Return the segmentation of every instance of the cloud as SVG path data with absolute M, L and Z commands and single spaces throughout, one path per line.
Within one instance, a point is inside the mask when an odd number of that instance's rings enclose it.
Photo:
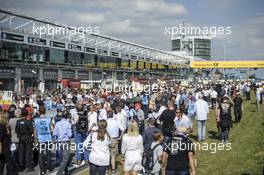
M 222 1 L 216 0 L 201 0 L 203 1 L 199 1 L 199 7 L 206 8 L 211 8 L 224 9 L 224 10 L 232 8 L 232 5 L 238 0 L 220 0 Z
M 212 40 L 213 55 L 218 58 L 223 58 L 223 44 L 227 45 L 226 50 L 226 55 L 227 59 L 247 59 L 251 58 L 258 59 L 263 59 L 264 33 L 264 14 L 251 11 L 241 11 L 246 18 L 242 21 L 238 23 L 236 18 L 239 14 L 238 8 L 242 7 L 238 0 L 220 0 L 182 1 L 178 2 L 166 0 L 103 0 L 73 0 L 47 0 L 43 1 L 39 0 L 31 0 L 23 1 L 11 0 L 5 1 L 1 0 L 1 8 L 21 13 L 26 15 L 49 21 L 72 26 L 100 26 L 100 34 L 111 36 L 116 38 L 133 42 L 163 50 L 171 50 L 171 44 L 170 38 L 164 34 L 164 27 L 169 27 L 177 26 L 181 23 L 183 19 L 188 23 L 197 24 L 193 26 L 203 25 L 208 26 L 218 24 L 215 26 L 225 26 L 225 24 L 220 24 L 227 22 L 232 25 L 232 34 L 229 36 L 217 37 Z M 209 8 L 213 11 L 217 11 L 217 14 L 204 14 L 205 8 Z M 231 14 L 229 19 L 223 19 L 225 15 L 218 17 L 219 13 L 226 13 Z M 233 10 L 236 10 L 235 14 L 228 12 Z M 253 13 L 258 15 L 252 15 Z
M 105 22 L 105 18 L 104 14 L 91 12 L 89 13 L 83 13 L 72 11 L 74 12 L 67 12 L 67 16 L 71 17 L 71 18 L 76 20 L 80 23 L 88 23 L 92 24 L 101 23 Z
M 127 19 L 126 20 L 120 21 L 115 21 L 108 24 L 104 27 L 104 30 L 110 33 L 114 33 L 119 34 L 119 33 L 124 34 L 134 33 L 139 31 L 139 28 L 135 27 L 133 27 L 131 20 Z
M 226 36 L 223 38 L 219 38 L 215 40 L 213 40 L 213 46 L 214 54 L 216 58 L 223 58 L 223 45 L 226 45 L 226 52 L 227 60 L 263 60 L 264 56 L 263 48 L 264 46 L 264 37 L 263 33 L 264 29 L 264 14 L 261 14 L 257 16 L 248 20 L 247 20 L 240 24 L 235 26 L 232 26 L 232 35 L 228 36 Z
M 176 15 L 180 14 L 183 15 L 187 14 L 187 11 L 184 6 L 180 5 L 181 4 L 171 3 L 167 3 L 163 1 L 157 0 L 152 1 L 148 0 L 137 0 L 133 1 L 135 2 L 137 9 L 137 10 L 141 11 L 150 12 L 160 13 L 170 15 Z

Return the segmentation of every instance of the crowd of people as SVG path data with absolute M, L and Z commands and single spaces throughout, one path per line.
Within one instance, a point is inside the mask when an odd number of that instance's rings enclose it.
M 127 175 L 131 173 L 135 175 L 140 172 L 157 175 L 161 174 L 165 175 L 195 175 L 195 151 L 192 146 L 185 149 L 171 149 L 173 145 L 183 143 L 191 145 L 192 141 L 189 136 L 197 133 L 197 141 L 202 142 L 206 140 L 206 125 L 210 107 L 214 113 L 220 141 L 228 144 L 230 129 L 233 125 L 232 116 L 234 116 L 234 122 L 239 123 L 243 117 L 243 99 L 250 100 L 253 91 L 256 96 L 256 109 L 259 110 L 262 103 L 264 91 L 261 83 L 242 82 L 222 83 L 205 85 L 199 84 L 194 88 L 188 88 L 182 87 L 178 84 L 174 85 L 165 91 L 161 90 L 149 94 L 130 91 L 129 93 L 100 91 L 96 89 L 86 90 L 72 90 L 68 93 L 55 90 L 46 94 L 34 93 L 23 95 L 14 95 L 12 104 L 7 111 L 0 109 L 0 174 L 15 175 L 22 171 L 27 172 L 34 171 L 34 163 L 38 163 L 41 175 L 47 174 L 57 166 L 57 175 L 69 174 L 68 167 L 73 162 L 76 167 L 83 166 L 89 166 L 90 175 L 104 175 L 110 171 L 114 174 L 119 174 L 117 161 L 121 163 L 123 173 Z M 54 153 L 56 160 L 55 165 L 51 160 Z M 71 153 L 75 154 L 74 163 L 71 157 Z M 193 128 L 197 122 L 197 132 Z

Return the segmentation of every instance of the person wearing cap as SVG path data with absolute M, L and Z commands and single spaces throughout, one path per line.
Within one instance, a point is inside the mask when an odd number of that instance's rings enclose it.
M 204 95 L 200 94 L 198 95 L 198 99 L 195 104 L 196 108 L 194 109 L 196 109 L 195 113 L 196 113 L 197 126 L 198 132 L 198 141 L 200 141 L 205 140 L 206 128 L 207 114 L 208 116 L 209 111 L 209 107 L 207 102 L 203 100 L 203 96 Z
M 180 126 L 174 136 L 167 140 L 164 147 L 163 151 L 162 160 L 162 175 L 173 175 L 177 174 L 186 175 L 190 174 L 191 175 L 195 175 L 195 166 L 194 153 L 193 142 L 187 137 L 188 130 L 186 127 Z M 189 172 L 189 169 L 191 169 L 191 172 Z

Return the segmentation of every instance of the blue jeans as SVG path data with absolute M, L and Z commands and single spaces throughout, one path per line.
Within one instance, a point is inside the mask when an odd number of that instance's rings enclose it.
M 168 171 L 167 169 L 166 174 L 167 175 L 189 175 L 189 171 L 188 170 L 182 171 Z
M 198 134 L 198 140 L 200 140 L 198 141 L 205 140 L 206 130 L 206 120 L 197 120 L 197 124 Z
M 188 114 L 189 119 L 190 119 L 191 126 L 193 129 L 193 121 L 195 117 L 195 115 L 193 114 Z
M 60 161 L 61 161 L 57 172 L 56 175 L 62 175 L 63 173 L 63 171 L 67 173 L 68 171 L 68 167 L 70 155 L 70 142 L 60 142 L 59 144 L 58 142 L 59 147 L 59 149 L 58 147 L 60 153 L 59 153 L 61 157 L 60 156 Z
M 91 163 L 90 164 L 90 175 L 105 175 L 106 173 L 107 167 L 109 166 L 98 166 Z
M 229 139 L 229 128 L 221 128 L 221 130 L 222 134 L 221 132 L 222 141 L 227 142 Z
M 77 132 L 78 131 L 74 130 L 74 138 L 76 145 L 76 160 L 79 161 L 83 160 L 88 161 L 89 159 L 89 155 L 88 151 L 83 148 L 83 143 L 85 140 L 87 136 L 86 134 Z

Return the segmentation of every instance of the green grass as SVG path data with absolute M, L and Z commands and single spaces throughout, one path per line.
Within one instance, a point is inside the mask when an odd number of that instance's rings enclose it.
M 234 124 L 233 127 L 230 131 L 230 141 L 232 145 L 232 150 L 228 151 L 218 151 L 215 153 L 211 153 L 208 151 L 196 151 L 197 165 L 196 174 L 199 175 L 215 174 L 216 175 L 239 175 L 245 173 L 252 175 L 261 175 L 264 167 L 264 106 L 262 103 L 262 108 L 259 112 L 255 112 L 256 107 L 253 102 L 245 101 L 244 105 L 243 118 L 239 124 Z M 210 133 L 217 133 L 217 130 L 215 120 L 215 112 L 211 110 L 209 119 L 207 125 L 207 137 L 205 142 L 210 143 L 220 143 L 220 141 L 214 138 L 212 138 Z M 195 133 L 196 136 L 196 130 Z
M 253 99 L 250 101 L 245 101 L 244 104 L 243 118 L 239 124 L 234 124 L 232 129 L 230 131 L 230 140 L 232 148 L 230 151 L 218 151 L 215 153 L 211 153 L 211 151 L 196 151 L 197 166 L 196 171 L 196 175 L 239 175 L 243 174 L 256 175 L 261 175 L 264 167 L 264 104 L 261 105 L 261 110 L 256 113 L 256 107 Z M 211 110 L 209 116 L 207 124 L 206 140 L 201 143 L 221 143 L 218 139 L 213 136 L 211 136 L 217 133 L 215 118 L 215 112 Z M 196 126 L 196 122 L 193 135 L 195 136 L 197 135 Z M 80 174 L 85 175 L 88 174 L 87 170 Z M 120 175 L 123 174 L 121 170 Z M 192 140 L 196 142 L 193 138 Z M 121 167 L 118 168 L 122 169 Z

